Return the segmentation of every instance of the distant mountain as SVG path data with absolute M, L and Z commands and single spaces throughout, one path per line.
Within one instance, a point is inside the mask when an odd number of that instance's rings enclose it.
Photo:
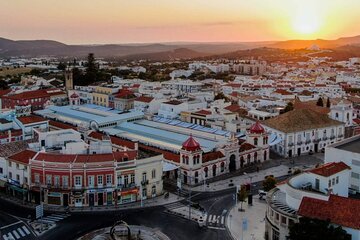
M 335 40 L 325 40 L 321 39 L 311 40 L 296 40 L 280 41 L 273 44 L 270 44 L 266 46 L 272 48 L 289 49 L 299 49 L 308 48 L 312 46 L 312 45 L 316 45 L 321 48 L 331 49 L 339 47 L 346 45 L 360 44 L 360 34 L 359 36 L 349 37 L 340 38 Z
M 186 48 L 180 48 L 172 50 L 161 52 L 139 54 L 129 55 L 122 57 L 122 59 L 131 60 L 139 60 L 143 59 L 143 60 L 164 61 L 180 59 L 191 59 L 209 56 L 210 55 L 212 54 L 207 53 L 202 53 Z
M 263 49 L 259 52 L 264 52 L 263 46 L 269 49 L 304 49 L 316 45 L 321 48 L 334 49 L 349 45 L 354 46 L 360 46 L 360 36 L 346 37 L 335 40 L 324 40 L 320 39 L 314 40 L 300 40 L 278 41 L 259 42 L 209 43 L 193 43 L 189 42 L 171 43 L 139 44 L 115 44 L 93 45 L 68 45 L 60 42 L 48 40 L 22 40 L 16 41 L 4 38 L 0 38 L 0 57 L 22 56 L 25 57 L 47 56 L 70 57 L 85 57 L 88 53 L 92 52 L 98 57 L 117 57 L 129 59 L 139 59 L 143 57 L 150 60 L 170 59 L 174 58 L 179 59 L 197 58 L 212 55 L 220 55 L 228 53 L 238 55 L 246 54 L 246 52 L 240 52 L 236 53 L 236 51 L 241 51 L 258 48 Z

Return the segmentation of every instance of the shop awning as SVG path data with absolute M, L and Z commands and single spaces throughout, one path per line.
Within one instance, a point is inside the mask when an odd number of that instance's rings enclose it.
M 176 169 L 180 167 L 175 164 L 171 163 L 170 163 L 166 161 L 163 161 L 163 170 L 164 172 L 169 171 L 175 170 Z
M 118 195 L 125 196 L 123 195 L 137 194 L 139 190 L 137 189 L 133 189 L 131 190 L 130 190 L 118 192 Z

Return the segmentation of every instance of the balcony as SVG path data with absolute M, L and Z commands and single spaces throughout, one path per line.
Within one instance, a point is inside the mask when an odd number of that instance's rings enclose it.
M 331 135 L 333 136 L 330 136 L 330 140 L 331 140 L 335 139 L 335 135 Z
M 302 145 L 304 143 L 302 141 L 298 141 L 297 144 L 298 145 Z
M 306 139 L 305 144 L 310 144 L 311 142 L 310 138 L 309 140 L 307 140 Z
M 323 141 L 325 141 L 329 138 L 325 136 L 325 137 L 322 138 Z
M 319 143 L 321 140 L 321 138 L 316 138 L 312 141 L 315 143 Z
M 147 180 L 143 180 L 141 183 L 141 185 L 146 185 L 150 182 Z
M 294 143 L 293 142 L 289 142 L 288 145 L 290 147 L 294 146 Z
M 136 183 L 132 183 L 128 184 L 122 184 L 118 185 L 118 189 L 121 191 L 123 191 L 132 190 L 137 188 L 135 184 Z

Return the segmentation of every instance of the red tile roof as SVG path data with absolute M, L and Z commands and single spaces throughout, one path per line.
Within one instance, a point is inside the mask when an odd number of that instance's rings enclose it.
M 235 104 L 232 104 L 224 108 L 225 109 L 231 112 L 236 112 L 242 109 L 239 105 Z
M 112 144 L 119 146 L 124 146 L 133 149 L 135 148 L 135 143 L 131 141 L 122 139 L 118 137 L 112 136 L 110 136 L 110 137 Z M 99 132 L 92 131 L 88 136 L 95 139 L 102 140 L 105 135 Z
M 206 115 L 211 115 L 211 111 L 203 110 L 203 109 L 196 112 L 194 112 L 195 114 Z
M 219 151 L 215 151 L 217 152 L 211 152 L 203 154 L 202 159 L 202 161 L 203 163 L 219 159 L 225 157 L 223 153 Z
M 9 89 L 6 89 L 8 90 L 0 90 L 0 97 L 5 95 L 11 92 L 13 90 Z
M 119 91 L 114 97 L 116 98 L 125 99 L 129 99 L 136 98 L 136 97 L 132 91 L 125 89 L 123 89 Z
M 350 167 L 343 162 L 332 162 L 323 165 L 317 168 L 310 170 L 311 174 L 312 173 L 326 177 L 328 177 L 345 170 L 347 169 L 351 169 Z
M 360 200 L 351 198 L 342 197 L 331 194 L 328 201 L 322 200 L 306 197 L 303 198 L 299 208 L 298 213 L 300 216 L 318 219 L 323 220 L 330 220 L 330 222 L 339 225 L 355 229 L 360 229 Z
M 77 128 L 76 127 L 69 124 L 64 123 L 52 120 L 50 120 L 49 123 L 49 125 L 53 126 L 60 129 L 72 129 L 77 130 Z
M 249 143 L 246 142 L 240 145 L 240 152 L 246 151 L 257 148 L 253 145 Z
M 29 159 L 32 159 L 36 154 L 37 153 L 31 150 L 24 150 L 20 152 L 8 157 L 11 160 L 15 160 L 13 161 L 24 163 L 22 164 L 27 164 L 29 163 Z
M 136 99 L 134 100 L 136 101 L 148 103 L 149 103 L 154 99 L 152 97 L 142 96 L 141 96 Z
M 16 94 L 5 96 L 4 97 L 15 100 L 20 100 L 38 98 L 50 98 L 50 96 L 55 95 L 61 94 L 65 94 L 64 92 L 58 89 L 42 89 L 40 90 L 28 91 Z
M 42 117 L 33 115 L 28 115 L 30 116 L 22 116 L 17 118 L 21 123 L 26 124 L 36 123 L 41 122 L 48 121 L 48 120 Z

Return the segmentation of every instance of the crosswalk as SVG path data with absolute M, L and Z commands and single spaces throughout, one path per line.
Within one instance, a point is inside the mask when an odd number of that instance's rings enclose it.
M 208 225 L 212 225 L 221 226 L 225 225 L 225 216 L 221 215 L 210 215 L 207 217 L 207 221 Z
M 38 220 L 41 222 L 42 221 L 43 223 L 52 224 L 62 220 L 66 218 L 71 215 L 65 214 L 51 214 L 51 215 L 43 217 L 43 218 Z
M 181 208 L 187 206 L 180 202 L 175 202 L 173 203 L 172 203 L 165 205 L 165 207 L 167 210 L 171 210 Z
M 18 224 L 12 226 L 4 229 L 1 229 L 2 234 L 2 239 L 7 240 L 29 239 L 35 239 L 33 235 L 29 229 L 26 225 L 22 223 L 18 223 Z

